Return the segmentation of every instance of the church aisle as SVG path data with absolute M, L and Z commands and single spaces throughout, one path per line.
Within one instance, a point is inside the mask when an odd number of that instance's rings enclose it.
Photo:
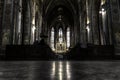
M 106 61 L 105 62 L 103 61 L 1 61 L 0 64 L 0 80 L 119 80 L 120 78 L 120 65 L 119 61 L 110 62 Z

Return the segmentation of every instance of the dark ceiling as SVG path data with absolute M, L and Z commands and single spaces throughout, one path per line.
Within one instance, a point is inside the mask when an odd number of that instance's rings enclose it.
M 74 25 L 74 16 L 78 14 L 78 4 L 77 0 L 44 0 L 43 5 L 44 3 L 44 15 L 45 13 L 44 17 L 45 15 L 45 20 L 46 20 L 48 25 L 50 26 L 54 24 L 55 26 L 56 23 L 60 23 L 67 24 L 72 25 L 70 26 Z

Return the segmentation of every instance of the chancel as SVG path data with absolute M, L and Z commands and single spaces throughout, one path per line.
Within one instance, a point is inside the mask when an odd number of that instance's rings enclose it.
M 34 59 L 51 60 L 55 60 L 60 58 L 68 60 L 94 59 L 119 59 L 120 51 L 120 26 L 119 28 L 120 20 L 120 1 L 118 0 L 0 0 L 0 55 L 1 59 Z

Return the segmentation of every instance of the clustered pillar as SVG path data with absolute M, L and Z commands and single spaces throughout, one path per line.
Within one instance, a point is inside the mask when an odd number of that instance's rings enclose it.
M 0 38 L 0 43 L 1 41 L 0 46 L 1 44 L 4 49 L 6 45 L 14 45 L 12 44 L 22 45 L 20 44 L 26 45 L 33 44 L 36 40 L 40 40 L 40 36 L 42 23 L 42 16 L 41 9 L 42 11 L 41 7 L 42 8 L 40 4 L 42 4 L 42 0 L 40 3 L 33 0 L 34 1 L 30 0 L 5 0 L 1 2 L 2 6 L 2 10 L 3 9 L 1 13 L 0 13 L 2 16 L 0 16 L 1 17 L 2 17 L 0 22 L 1 22 L 0 31 L 1 29 Z M 37 30 L 37 34 L 36 32 Z M 40 7 L 37 7 L 38 6 Z
M 87 0 L 81 1 L 79 0 L 78 4 L 79 6 L 79 12 L 80 28 L 80 40 L 79 42 L 83 44 L 87 44 L 100 45 L 111 45 L 113 44 L 112 37 L 111 23 L 110 18 L 111 18 L 110 14 L 111 16 L 110 11 L 110 7 L 107 7 L 111 4 L 107 1 L 109 0 Z

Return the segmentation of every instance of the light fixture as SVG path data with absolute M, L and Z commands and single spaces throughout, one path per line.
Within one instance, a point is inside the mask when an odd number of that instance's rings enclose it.
M 102 8 L 102 12 L 106 11 L 104 10 L 106 9 Z
M 36 28 L 34 25 L 32 28 L 33 34 Z
M 101 5 L 104 5 L 106 1 L 107 0 L 102 0 L 101 3 Z
M 87 19 L 87 25 L 91 22 L 89 21 L 91 20 Z
M 89 33 L 90 29 L 88 25 L 86 28 Z
M 99 13 L 104 15 L 106 12 L 106 11 L 103 7 L 99 12 Z

